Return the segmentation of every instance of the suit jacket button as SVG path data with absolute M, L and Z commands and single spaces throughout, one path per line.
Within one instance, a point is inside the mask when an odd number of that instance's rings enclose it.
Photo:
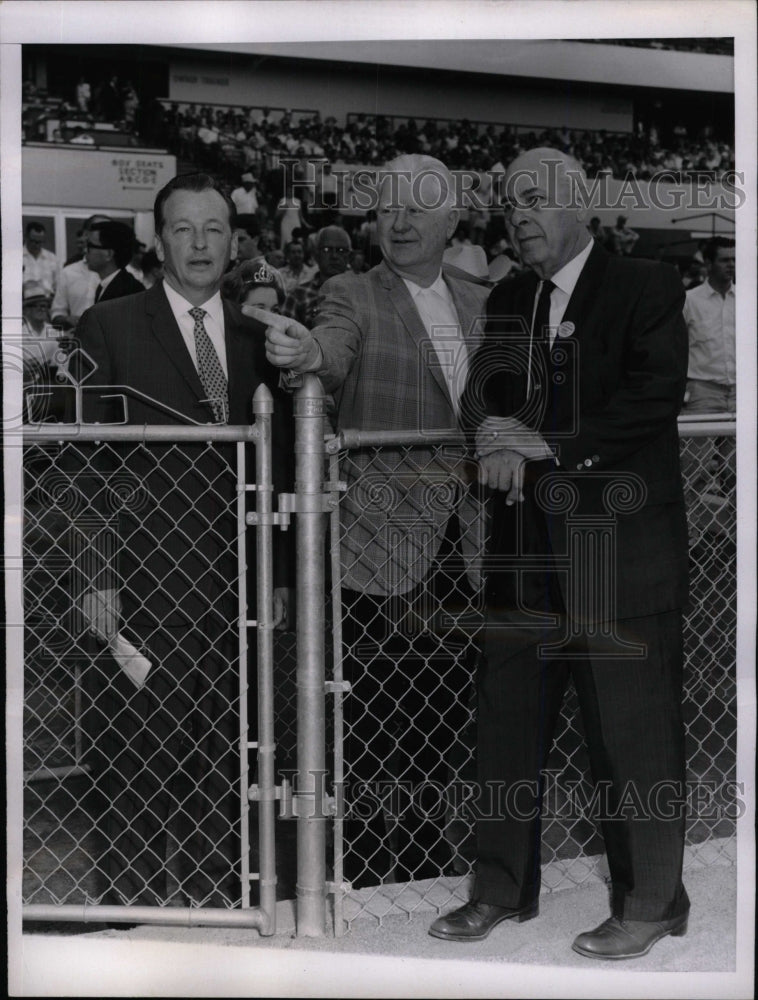
M 585 459 L 583 463 L 585 467 L 589 467 L 593 464 L 591 459 Z
M 597 455 L 593 455 L 592 457 L 592 461 L 596 463 L 597 463 L 600 461 L 600 457 Z

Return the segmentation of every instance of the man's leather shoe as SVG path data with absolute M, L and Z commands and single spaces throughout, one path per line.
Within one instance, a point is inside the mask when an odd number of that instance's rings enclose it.
M 506 920 L 513 919 L 523 922 L 536 916 L 538 912 L 538 903 L 535 901 L 522 908 L 502 907 L 474 899 L 448 914 L 435 920 L 428 931 L 430 935 L 440 939 L 463 942 L 484 940 L 495 926 Z
M 649 921 L 634 921 L 611 917 L 592 931 L 581 934 L 574 941 L 572 947 L 575 952 L 590 958 L 607 959 L 628 959 L 642 956 L 648 953 L 656 942 L 666 935 L 677 937 L 686 934 L 689 914 L 685 914 L 669 920 L 655 922 Z

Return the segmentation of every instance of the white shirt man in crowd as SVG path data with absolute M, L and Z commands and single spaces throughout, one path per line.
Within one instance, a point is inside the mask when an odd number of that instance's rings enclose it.
M 685 412 L 696 413 L 736 412 L 735 305 L 735 256 L 734 241 L 720 236 L 709 241 L 703 249 L 707 278 L 705 282 L 687 291 L 684 312 L 689 338 L 688 382 Z
M 45 226 L 36 222 L 30 222 L 25 228 L 25 241 L 23 255 L 23 281 L 37 281 L 52 296 L 55 292 L 60 271 L 60 267 L 57 256 L 43 247 L 47 237 Z
M 238 216 L 255 215 L 258 210 L 258 201 L 255 186 L 255 179 L 252 173 L 246 171 L 241 178 L 241 186 L 232 191 L 231 198 L 234 203 L 237 210 Z
M 80 250 L 82 257 L 62 269 L 51 307 L 52 324 L 56 326 L 70 328 L 76 326 L 81 316 L 94 302 L 99 279 L 97 274 L 88 268 L 84 255 L 91 228 L 95 223 L 111 221 L 106 215 L 95 215 L 86 220 L 78 237 Z

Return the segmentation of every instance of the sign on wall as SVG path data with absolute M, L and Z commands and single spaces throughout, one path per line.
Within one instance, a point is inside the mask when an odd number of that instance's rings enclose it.
M 48 205 L 59 207 L 89 207 L 148 211 L 152 208 L 156 193 L 177 173 L 175 156 L 146 150 L 105 150 L 79 149 L 41 144 L 23 146 L 22 151 L 23 177 L 23 200 L 25 204 Z

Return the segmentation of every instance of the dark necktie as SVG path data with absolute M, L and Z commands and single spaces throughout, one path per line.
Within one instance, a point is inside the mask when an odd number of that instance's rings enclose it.
M 206 313 L 201 307 L 196 307 L 188 311 L 194 320 L 194 335 L 199 375 L 207 395 L 207 399 L 212 408 L 216 422 L 221 423 L 227 422 L 228 408 L 228 391 L 227 380 L 215 349 L 205 328 L 203 320 Z
M 101 283 L 99 283 L 96 289 L 94 302 L 97 303 L 102 295 L 103 287 Z
M 550 377 L 550 346 L 549 329 L 551 293 L 556 286 L 550 280 L 542 281 L 532 328 L 532 338 L 533 348 L 531 377 L 534 391 L 538 393 L 546 393 Z

